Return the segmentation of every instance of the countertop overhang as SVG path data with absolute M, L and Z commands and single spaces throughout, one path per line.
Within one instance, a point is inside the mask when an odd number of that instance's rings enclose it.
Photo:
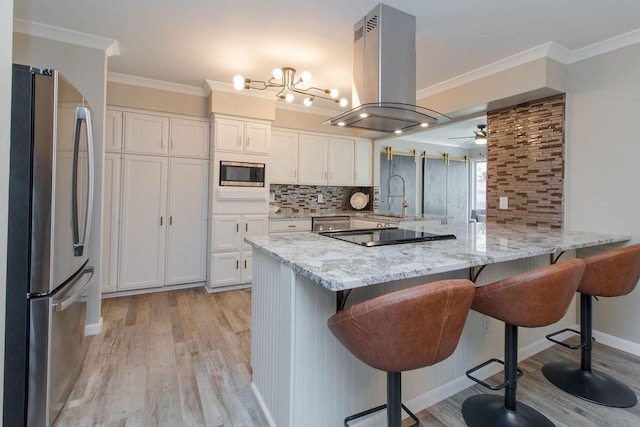
M 435 226 L 426 231 L 444 234 L 455 234 L 457 239 L 374 247 L 364 247 L 312 233 L 296 233 L 244 238 L 252 247 L 278 260 L 298 273 L 332 291 L 339 291 L 393 281 L 446 272 L 536 256 L 553 254 L 576 249 L 631 240 L 631 236 L 626 235 L 508 225 L 491 223 L 472 223 L 459 226 Z

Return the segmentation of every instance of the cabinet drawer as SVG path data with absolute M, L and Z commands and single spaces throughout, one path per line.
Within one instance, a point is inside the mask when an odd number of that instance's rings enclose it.
M 286 219 L 270 220 L 269 225 L 269 233 L 288 232 L 298 232 L 311 231 L 311 218 L 304 218 L 302 219 Z

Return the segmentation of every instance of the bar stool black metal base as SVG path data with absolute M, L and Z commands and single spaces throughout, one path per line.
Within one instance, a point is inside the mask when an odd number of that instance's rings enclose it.
M 556 425 L 548 419 L 548 418 L 536 410 L 519 401 L 517 403 L 517 411 L 508 410 L 505 406 L 504 396 L 486 394 L 473 396 L 465 400 L 462 407 L 462 412 L 464 420 L 469 427 L 552 427 Z
M 543 365 L 542 369 L 544 376 L 553 384 L 559 388 L 572 395 L 590 402 L 610 407 L 625 408 L 635 406 L 637 402 L 637 396 L 630 388 L 618 380 L 602 373 L 584 370 L 570 363 L 554 362 Z

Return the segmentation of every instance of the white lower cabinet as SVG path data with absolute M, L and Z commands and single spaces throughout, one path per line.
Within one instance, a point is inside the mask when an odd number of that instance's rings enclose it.
M 167 246 L 166 251 L 166 284 L 178 284 L 204 281 L 206 277 L 207 230 L 207 208 L 208 160 L 181 158 L 171 158 L 169 169 Z
M 166 233 L 166 204 L 168 159 L 164 157 L 136 155 L 123 155 L 122 215 L 120 248 L 119 279 L 118 290 L 127 290 L 160 286 L 164 285 L 164 272 Z
M 251 246 L 243 242 L 245 237 L 268 235 L 268 215 L 254 214 L 218 215 L 212 215 L 211 258 L 209 276 L 209 284 L 211 288 L 251 283 L 252 279 L 252 251 Z
M 102 292 L 112 292 L 117 290 L 118 252 L 120 213 L 121 155 L 116 153 L 105 153 L 103 168 L 104 175 L 103 182 L 103 227 L 102 250 L 101 282 Z
M 208 160 L 125 154 L 122 157 L 122 193 L 120 198 L 121 210 L 118 263 L 118 280 L 116 286 L 104 287 L 104 291 L 121 291 L 206 281 L 206 253 Z

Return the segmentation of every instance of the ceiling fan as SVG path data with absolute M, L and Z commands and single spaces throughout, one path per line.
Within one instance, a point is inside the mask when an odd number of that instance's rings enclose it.
M 474 130 L 474 136 L 451 137 L 447 139 L 466 139 L 468 140 L 462 143 L 467 143 L 473 141 L 479 145 L 483 145 L 487 143 L 487 131 L 485 130 L 486 126 L 485 124 L 478 124 L 477 126 L 478 130 Z

